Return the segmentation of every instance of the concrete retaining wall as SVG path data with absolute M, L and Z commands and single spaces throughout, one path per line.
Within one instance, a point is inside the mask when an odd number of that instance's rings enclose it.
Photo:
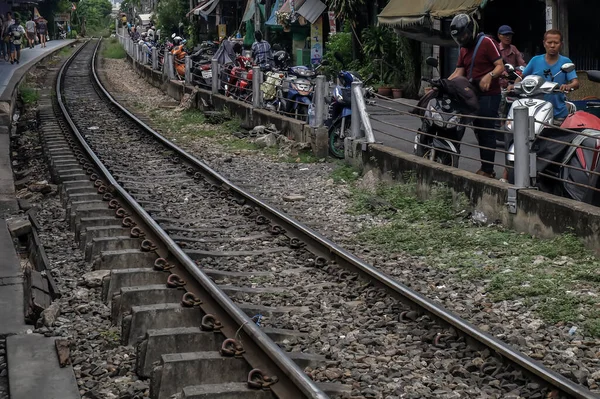
M 422 199 L 427 197 L 434 182 L 442 183 L 448 186 L 457 194 L 465 194 L 475 209 L 484 212 L 490 222 L 498 220 L 505 226 L 520 232 L 524 232 L 543 238 L 550 238 L 562 233 L 571 232 L 581 238 L 587 247 L 600 254 L 600 208 L 579 202 L 530 189 L 520 190 L 517 197 L 517 214 L 510 213 L 507 206 L 509 185 L 496 180 L 483 177 L 470 172 L 442 165 L 383 145 L 374 144 L 364 147 L 360 142 L 354 142 L 350 151 L 351 158 L 350 162 L 366 171 L 372 170 L 382 180 L 401 181 L 404 172 L 413 172 L 416 177 L 418 194 Z

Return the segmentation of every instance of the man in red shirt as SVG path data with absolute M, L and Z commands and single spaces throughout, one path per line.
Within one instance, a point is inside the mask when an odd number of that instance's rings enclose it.
M 499 78 L 504 70 L 503 60 L 494 40 L 482 34 L 478 35 L 475 23 L 471 17 L 465 14 L 459 14 L 452 20 L 450 28 L 452 37 L 460 47 L 459 59 L 455 70 L 449 79 L 464 75 L 475 87 L 479 88 L 479 111 L 477 116 L 490 118 L 497 117 L 501 96 Z M 495 132 L 488 130 L 495 127 L 495 121 L 476 118 L 473 122 L 475 134 L 481 147 L 480 151 L 481 167 L 476 173 L 483 176 L 495 178 L 494 168 L 496 140 Z

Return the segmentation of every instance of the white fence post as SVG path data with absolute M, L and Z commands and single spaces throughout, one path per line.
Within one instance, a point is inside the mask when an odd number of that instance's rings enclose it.
M 152 68 L 153 70 L 157 70 L 158 68 L 158 53 L 157 48 L 153 47 L 152 50 Z
M 326 78 L 323 74 L 316 77 L 314 97 L 315 114 L 316 122 L 315 120 L 316 127 L 320 127 L 324 125 L 325 115 L 325 110 L 326 82 Z
M 253 68 L 252 88 L 253 92 L 253 108 L 260 108 L 262 103 L 261 94 L 262 94 L 261 87 L 261 82 L 262 72 L 259 66 L 255 66 Z
M 190 85 L 192 84 L 192 61 L 189 55 L 185 55 L 185 84 Z
M 218 62 L 215 58 L 211 60 L 212 80 L 212 93 L 214 94 L 218 94 L 219 88 L 221 81 L 221 73 Z

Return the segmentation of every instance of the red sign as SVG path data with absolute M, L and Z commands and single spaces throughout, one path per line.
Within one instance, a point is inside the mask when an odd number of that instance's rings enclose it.
M 334 35 L 336 32 L 336 23 L 335 12 L 331 11 L 328 11 L 329 26 L 330 34 L 330 35 Z

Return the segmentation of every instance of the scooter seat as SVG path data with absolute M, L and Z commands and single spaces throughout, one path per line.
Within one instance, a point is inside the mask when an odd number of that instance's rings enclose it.
M 600 71 L 595 70 L 593 71 L 587 71 L 588 78 L 590 81 L 600 83 Z

